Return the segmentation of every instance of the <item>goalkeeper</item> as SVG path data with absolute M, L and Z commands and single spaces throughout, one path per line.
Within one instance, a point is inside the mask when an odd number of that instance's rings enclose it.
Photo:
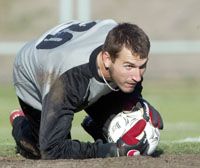
M 107 142 L 103 131 L 106 121 L 113 115 L 125 110 L 129 110 L 141 97 L 143 76 L 147 66 L 150 47 L 149 39 L 143 30 L 136 25 L 128 23 L 117 23 L 113 20 L 99 20 L 87 22 L 73 21 L 59 25 L 45 33 L 39 38 L 29 42 L 22 48 L 16 57 L 14 64 L 13 77 L 13 81 L 21 108 L 12 112 L 10 116 L 10 121 L 13 127 L 12 134 L 15 140 L 18 152 L 24 157 L 34 159 L 79 159 L 105 157 L 126 156 L 129 151 L 136 148 L 143 150 L 140 146 L 145 148 L 146 144 L 145 138 L 136 144 L 128 144 L 120 140 L 120 144 L 115 142 Z M 76 112 L 84 109 L 90 117 L 86 118 L 82 124 L 85 130 L 94 137 L 95 142 L 82 142 L 72 139 L 70 134 L 73 118 Z M 157 112 L 152 115 L 157 116 L 154 121 L 156 127 L 162 128 L 162 120 Z

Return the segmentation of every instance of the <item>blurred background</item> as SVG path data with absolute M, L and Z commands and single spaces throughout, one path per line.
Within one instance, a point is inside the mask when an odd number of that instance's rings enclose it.
M 152 43 L 150 62 L 148 70 L 146 74 L 147 78 L 177 78 L 200 77 L 200 75 L 197 73 L 200 69 L 199 63 L 200 43 L 200 21 L 198 17 L 200 14 L 199 8 L 200 2 L 197 0 L 142 0 L 100 0 L 45 0 L 41 1 L 37 0 L 33 1 L 29 0 L 20 0 L 20 2 L 16 0 L 0 0 L 0 53 L 1 63 L 0 79 L 1 83 L 5 83 L 10 82 L 11 68 L 12 60 L 15 54 L 23 43 L 24 42 L 37 37 L 47 30 L 58 24 L 71 19 L 79 19 L 83 20 L 112 18 L 119 22 L 129 22 L 137 24 L 149 35 Z
M 150 61 L 145 75 L 143 96 L 150 102 L 160 111 L 165 122 L 165 128 L 162 133 L 162 141 L 175 140 L 188 140 L 195 141 L 200 139 L 199 123 L 200 119 L 200 74 L 199 76 L 200 68 L 200 12 L 199 8 L 200 4 L 200 0 L 118 0 L 33 0 L 0 0 L 0 124 L 1 134 L 7 134 L 11 129 L 8 123 L 9 112 L 14 108 L 18 107 L 14 90 L 12 86 L 12 65 L 16 53 L 25 42 L 38 37 L 47 30 L 63 22 L 73 19 L 87 20 L 100 19 L 114 19 L 119 22 L 130 22 L 138 25 L 150 36 L 151 44 Z M 79 129 L 78 118 L 74 128 L 75 132 Z

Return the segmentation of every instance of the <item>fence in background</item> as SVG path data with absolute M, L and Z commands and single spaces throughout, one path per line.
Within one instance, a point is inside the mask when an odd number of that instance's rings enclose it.
M 193 54 L 200 53 L 200 41 L 151 41 L 151 53 L 156 54 L 186 54 L 188 53 Z M 77 1 L 71 0 L 60 0 L 59 3 L 59 22 L 61 23 L 66 21 L 67 20 L 73 19 L 73 16 L 75 7 L 75 3 L 76 1 L 76 6 L 77 18 L 80 20 L 89 20 L 90 18 L 90 8 L 91 0 L 75 0 Z M 16 54 L 19 50 L 25 43 L 26 42 L 2 42 L 4 41 L 0 42 L 0 55 L 5 56 Z
M 196 54 L 200 53 L 200 41 L 151 41 L 151 53 L 154 54 Z M 0 55 L 3 56 L 7 56 L 11 55 L 16 54 L 25 43 L 26 42 L 0 42 Z
M 62 23 L 66 21 L 66 20 L 70 20 L 74 18 L 73 17 L 75 6 L 75 1 L 73 0 L 60 0 L 59 5 L 59 22 Z M 90 13 L 91 9 L 90 11 L 91 5 L 90 0 L 76 0 L 77 16 L 78 19 L 81 20 L 89 20 L 90 18 Z

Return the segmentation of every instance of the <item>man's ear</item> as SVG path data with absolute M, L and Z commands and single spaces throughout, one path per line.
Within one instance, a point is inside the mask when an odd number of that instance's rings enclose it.
M 110 55 L 108 52 L 103 52 L 102 57 L 103 62 L 106 69 L 110 69 L 109 68 L 112 62 Z

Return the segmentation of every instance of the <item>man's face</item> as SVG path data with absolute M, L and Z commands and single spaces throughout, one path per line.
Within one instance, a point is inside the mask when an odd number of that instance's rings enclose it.
M 110 59 L 109 68 L 109 73 L 112 81 L 116 83 L 117 85 L 123 92 L 128 93 L 132 92 L 134 89 L 137 83 L 141 81 L 143 75 L 146 69 L 146 65 L 148 60 L 147 58 L 143 59 L 140 59 L 138 54 L 132 54 L 130 50 L 124 47 L 119 54 L 119 55 L 113 63 Z

